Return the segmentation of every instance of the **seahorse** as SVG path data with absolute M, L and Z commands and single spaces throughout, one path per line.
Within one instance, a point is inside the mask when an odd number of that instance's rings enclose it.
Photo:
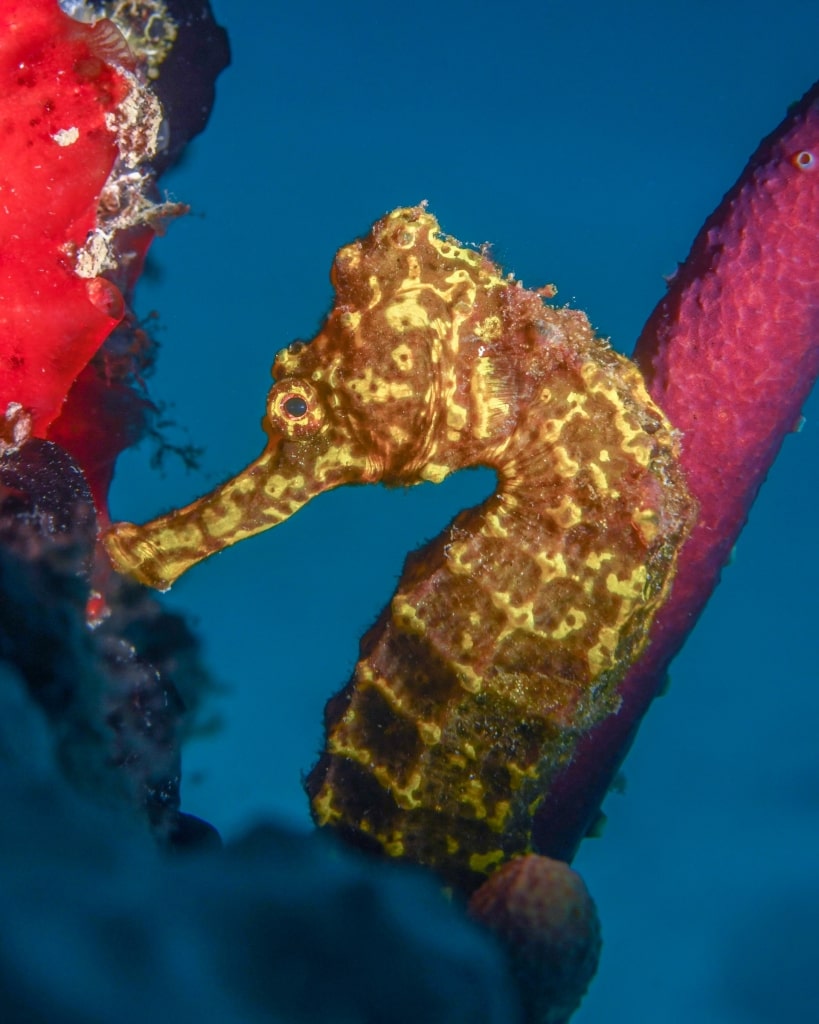
M 497 474 L 496 490 L 481 506 L 461 512 L 441 535 L 408 558 L 394 596 L 363 639 L 352 679 L 326 706 L 326 747 L 305 782 L 316 823 L 336 828 L 357 844 L 430 866 L 452 885 L 470 891 L 503 862 L 532 848 L 532 818 L 555 773 L 569 762 L 579 736 L 618 707 L 617 684 L 645 646 L 652 617 L 669 592 L 679 550 L 695 515 L 678 462 L 680 438 L 647 393 L 638 369 L 595 334 L 583 312 L 546 304 L 549 289 L 528 290 L 481 252 L 441 234 L 435 217 L 420 206 L 395 210 L 377 222 L 367 236 L 339 250 L 331 272 L 336 300 L 318 334 L 310 343 L 296 341 L 276 357 L 263 426 L 269 438 L 261 457 L 213 493 L 145 525 L 117 523 L 103 540 L 116 569 L 161 590 L 206 556 L 287 519 L 318 494 L 343 484 L 438 482 L 463 467 L 488 466 Z

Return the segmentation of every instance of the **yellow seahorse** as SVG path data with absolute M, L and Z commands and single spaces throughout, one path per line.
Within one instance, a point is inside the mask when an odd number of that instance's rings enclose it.
M 497 472 L 497 489 L 481 506 L 460 513 L 443 534 L 408 559 L 396 593 L 364 639 L 352 680 L 326 707 L 326 749 L 306 782 L 315 819 L 388 854 L 428 864 L 449 881 L 469 890 L 508 858 L 531 849 L 531 819 L 555 772 L 569 761 L 579 735 L 617 708 L 616 686 L 646 643 L 649 624 L 669 587 L 693 511 L 678 464 L 676 434 L 647 393 L 638 369 L 595 335 L 583 312 L 550 306 L 502 272 L 487 256 L 440 234 L 438 223 L 423 207 L 397 209 L 376 223 L 368 236 L 338 251 L 332 272 L 336 301 L 318 335 L 309 343 L 296 342 L 276 357 L 265 420 L 268 443 L 258 460 L 208 496 L 143 526 L 117 523 L 104 539 L 115 567 L 161 590 L 205 556 L 285 520 L 319 493 L 342 484 L 380 482 L 399 486 L 439 480 L 464 466 L 489 466 Z

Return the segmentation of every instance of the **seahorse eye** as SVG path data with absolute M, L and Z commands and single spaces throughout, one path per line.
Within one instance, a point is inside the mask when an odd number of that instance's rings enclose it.
M 294 419 L 298 419 L 304 416 L 308 410 L 308 405 L 304 398 L 298 395 L 293 395 L 283 400 L 281 407 L 287 415 Z
M 324 408 L 316 389 L 310 381 L 299 378 L 292 378 L 275 383 L 268 397 L 268 410 L 264 421 L 277 433 L 283 434 L 293 439 L 303 438 L 313 434 L 322 427 L 324 420 Z

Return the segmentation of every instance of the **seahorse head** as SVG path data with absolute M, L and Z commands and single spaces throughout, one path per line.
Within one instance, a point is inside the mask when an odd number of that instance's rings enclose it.
M 104 540 L 116 567 L 147 584 L 165 589 L 191 565 L 219 549 L 283 521 L 319 493 L 342 484 L 380 481 L 401 485 L 441 479 L 453 469 L 476 460 L 458 441 L 463 436 L 474 442 L 474 433 L 464 432 L 474 359 L 501 333 L 497 314 L 487 312 L 509 284 L 485 255 L 440 235 L 437 220 L 421 206 L 395 210 L 376 223 L 368 235 L 338 251 L 330 274 L 337 298 L 317 336 L 309 342 L 296 341 L 278 355 L 272 368 L 273 382 L 262 423 L 269 442 L 261 457 L 226 484 L 191 505 L 142 526 L 118 522 Z M 468 331 L 474 352 L 465 353 L 461 342 Z

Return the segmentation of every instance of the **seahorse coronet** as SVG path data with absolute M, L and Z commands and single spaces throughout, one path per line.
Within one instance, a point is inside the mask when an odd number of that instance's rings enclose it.
M 440 536 L 408 558 L 394 597 L 364 638 L 353 679 L 327 706 L 327 746 L 306 781 L 315 820 L 363 845 L 428 865 L 450 883 L 468 890 L 509 858 L 532 850 L 532 816 L 555 776 L 571 759 L 579 736 L 618 708 L 617 685 L 647 643 L 649 625 L 671 588 L 676 557 L 696 514 L 678 463 L 680 438 L 649 396 L 638 369 L 596 335 L 582 311 L 545 304 L 554 289 L 528 290 L 480 252 L 441 234 L 436 218 L 421 206 L 395 210 L 376 223 L 368 235 L 338 251 L 331 275 L 337 298 L 316 338 L 278 353 L 265 423 L 269 443 L 256 462 L 210 495 L 141 527 L 117 523 L 104 540 L 115 566 L 154 586 L 165 586 L 206 555 L 285 520 L 320 492 L 345 483 L 436 481 L 463 467 L 485 465 L 497 471 L 498 488 L 481 506 L 461 512 Z

